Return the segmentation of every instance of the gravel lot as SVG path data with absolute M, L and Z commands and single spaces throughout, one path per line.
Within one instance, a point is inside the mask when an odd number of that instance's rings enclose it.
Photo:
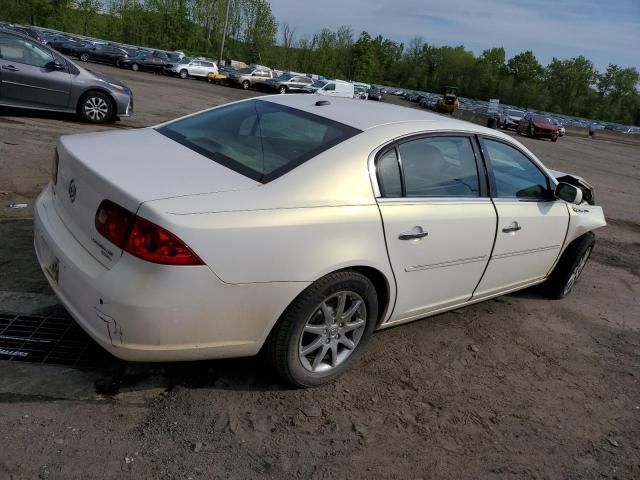
M 592 259 L 571 297 L 561 301 L 550 301 L 529 290 L 375 334 L 356 367 L 334 384 L 311 390 L 290 390 L 280 385 L 260 359 L 173 364 L 128 364 L 104 357 L 92 368 L 0 360 L 0 427 L 4 435 L 0 452 L 0 478 L 22 479 L 201 478 L 530 478 L 551 479 L 640 478 L 640 146 L 567 136 L 556 142 L 522 139 L 549 167 L 582 175 L 595 186 L 597 202 L 603 206 L 610 226 L 597 231 L 597 243 Z M 32 252 L 31 205 L 48 178 L 53 147 L 59 135 L 99 130 L 70 116 L 2 111 L 0 118 L 0 311 L 67 318 L 46 285 Z M 101 129 L 149 126 L 205 107 L 253 95 L 240 90 L 100 66 L 91 66 L 125 80 L 135 92 L 136 116 Z M 28 209 L 9 209 L 10 203 L 28 203 Z M 89 352 L 99 357 L 98 347 L 88 345 Z

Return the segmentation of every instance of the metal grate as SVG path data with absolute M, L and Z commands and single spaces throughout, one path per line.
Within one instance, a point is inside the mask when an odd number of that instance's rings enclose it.
M 28 315 L 23 315 L 14 313 L 0 312 L 0 359 L 12 361 L 21 361 L 38 363 L 59 364 L 72 366 L 93 368 L 107 365 L 114 358 L 90 338 L 76 323 L 71 317 L 59 317 Z

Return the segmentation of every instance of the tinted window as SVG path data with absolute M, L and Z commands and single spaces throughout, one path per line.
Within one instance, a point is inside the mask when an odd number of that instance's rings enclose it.
M 395 149 L 391 149 L 379 158 L 376 165 L 378 178 L 383 196 L 388 197 L 398 197 L 402 196 L 402 188 L 400 172 L 396 151 Z
M 331 84 L 327 84 L 323 89 L 323 90 L 328 91 L 335 91 L 336 87 L 334 83 L 329 83 Z
M 38 67 L 43 67 L 55 59 L 53 55 L 30 41 L 10 35 L 0 34 L 0 59 L 6 60 Z
M 179 120 L 158 129 L 160 133 L 205 156 L 253 179 L 264 182 L 274 179 L 314 156 L 358 133 L 357 129 L 298 110 L 262 101 L 248 101 L 212 110 L 185 119 Z
M 501 142 L 485 139 L 484 144 L 490 160 L 495 180 L 498 197 L 509 198 L 544 199 L 549 198 L 549 190 L 548 181 L 546 177 L 531 160 L 518 150 Z
M 478 197 L 480 193 L 477 167 L 471 141 L 468 137 L 426 137 L 402 143 L 399 148 L 405 182 L 406 196 L 411 197 Z

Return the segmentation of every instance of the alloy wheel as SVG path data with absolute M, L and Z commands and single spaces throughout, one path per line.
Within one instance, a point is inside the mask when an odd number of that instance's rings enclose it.
M 575 284 L 587 263 L 589 257 L 592 249 L 590 246 L 585 252 L 578 263 L 577 263 L 568 279 L 565 287 L 562 295 L 567 295 L 571 290 Z
M 300 336 L 298 352 L 300 362 L 306 370 L 313 372 L 326 372 L 332 370 L 348 359 L 355 350 L 363 335 L 367 324 L 367 311 L 365 303 L 361 296 L 352 291 L 345 290 L 333 294 L 324 299 L 317 307 L 308 319 Z
M 103 121 L 106 117 L 109 111 L 109 107 L 104 99 L 96 96 L 91 96 L 93 97 L 88 97 L 84 104 L 84 110 L 86 115 L 91 121 L 98 122 Z

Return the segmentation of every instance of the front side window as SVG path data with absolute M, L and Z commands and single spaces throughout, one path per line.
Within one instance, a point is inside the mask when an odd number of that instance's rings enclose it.
M 12 35 L 0 34 L 0 59 L 42 68 L 54 60 L 54 58 L 52 54 L 29 41 Z
M 400 144 L 399 149 L 405 184 L 405 196 L 410 197 L 480 197 L 480 190 L 478 173 L 474 151 L 469 137 L 443 136 L 441 137 L 425 137 L 407 141 Z
M 265 183 L 280 176 L 313 157 L 360 132 L 355 128 L 295 109 L 263 101 L 247 101 L 204 112 L 169 124 L 158 128 L 158 132 L 187 147 L 221 164 L 255 180 Z
M 526 156 L 515 148 L 498 141 L 484 139 L 485 149 L 491 163 L 498 198 L 511 198 L 541 200 L 546 200 L 550 198 L 550 186 L 547 178 L 537 166 Z

